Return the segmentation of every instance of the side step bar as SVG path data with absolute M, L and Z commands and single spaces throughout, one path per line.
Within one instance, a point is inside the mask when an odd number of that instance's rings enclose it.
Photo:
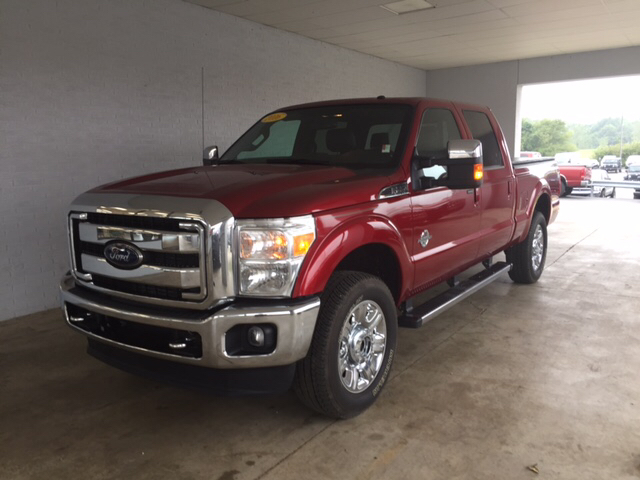
M 512 265 L 505 262 L 498 262 L 466 280 L 459 283 L 441 294 L 414 308 L 398 319 L 399 326 L 409 328 L 419 328 L 440 314 L 457 304 L 482 288 L 497 280 L 500 275 L 510 270 Z

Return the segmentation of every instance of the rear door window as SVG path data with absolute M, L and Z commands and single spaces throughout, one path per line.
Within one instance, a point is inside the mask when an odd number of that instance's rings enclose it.
M 481 141 L 483 149 L 483 163 L 485 167 L 497 167 L 504 166 L 503 158 L 496 135 L 486 114 L 482 112 L 470 110 L 464 110 L 463 114 L 471 131 L 473 138 Z

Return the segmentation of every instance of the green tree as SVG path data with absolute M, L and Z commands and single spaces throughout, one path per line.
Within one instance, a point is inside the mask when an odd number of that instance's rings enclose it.
M 601 159 L 605 155 L 611 155 L 620 156 L 620 145 L 619 143 L 616 145 L 604 146 L 598 147 L 595 151 L 595 155 L 597 159 Z M 634 142 L 632 143 L 624 144 L 622 148 L 622 160 L 626 165 L 626 160 L 629 155 L 640 155 L 640 142 Z
M 594 149 L 601 146 L 615 145 L 620 143 L 621 123 L 622 121 L 623 139 L 623 143 L 640 142 L 640 121 L 635 121 L 623 120 L 619 118 L 608 118 L 602 119 L 593 124 L 572 124 L 568 125 L 568 129 L 573 135 L 573 141 L 579 149 Z
M 552 156 L 559 152 L 570 151 L 574 151 L 578 148 L 571 143 L 571 132 L 567 129 L 567 125 L 563 121 L 546 119 L 538 121 L 531 121 L 525 118 L 522 123 L 522 128 L 521 133 L 523 151 L 538 151 L 544 156 Z

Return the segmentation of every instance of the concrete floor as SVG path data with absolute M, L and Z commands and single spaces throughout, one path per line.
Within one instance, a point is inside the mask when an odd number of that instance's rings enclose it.
M 538 285 L 516 286 L 505 277 L 417 331 L 401 330 L 393 376 L 375 407 L 349 422 L 324 419 L 300 406 L 293 395 L 251 398 L 220 398 L 160 385 L 107 367 L 85 354 L 85 340 L 65 326 L 57 310 L 0 323 L 0 478 L 182 479 L 205 478 L 214 480 L 328 478 L 359 479 L 638 479 L 640 473 L 640 201 L 617 199 L 564 198 L 558 222 L 551 226 L 546 270 Z M 525 468 L 537 464 L 539 476 Z

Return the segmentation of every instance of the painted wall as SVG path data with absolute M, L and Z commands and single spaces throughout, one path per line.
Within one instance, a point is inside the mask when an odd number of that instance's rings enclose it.
M 513 155 L 518 133 L 516 127 L 520 122 L 517 113 L 519 85 L 604 77 L 609 76 L 632 75 L 640 73 L 640 47 L 625 48 L 546 57 L 449 69 L 435 70 L 427 72 L 427 97 L 447 98 L 488 105 L 497 117 L 501 124 Z
M 215 143 L 224 148 L 265 112 L 293 103 L 352 96 L 425 96 L 425 72 L 263 26 L 176 0 L 0 0 L 0 219 L 0 320 L 58 306 L 57 283 L 68 266 L 65 226 L 67 205 L 81 192 L 95 185 L 143 173 L 200 164 L 202 145 Z

